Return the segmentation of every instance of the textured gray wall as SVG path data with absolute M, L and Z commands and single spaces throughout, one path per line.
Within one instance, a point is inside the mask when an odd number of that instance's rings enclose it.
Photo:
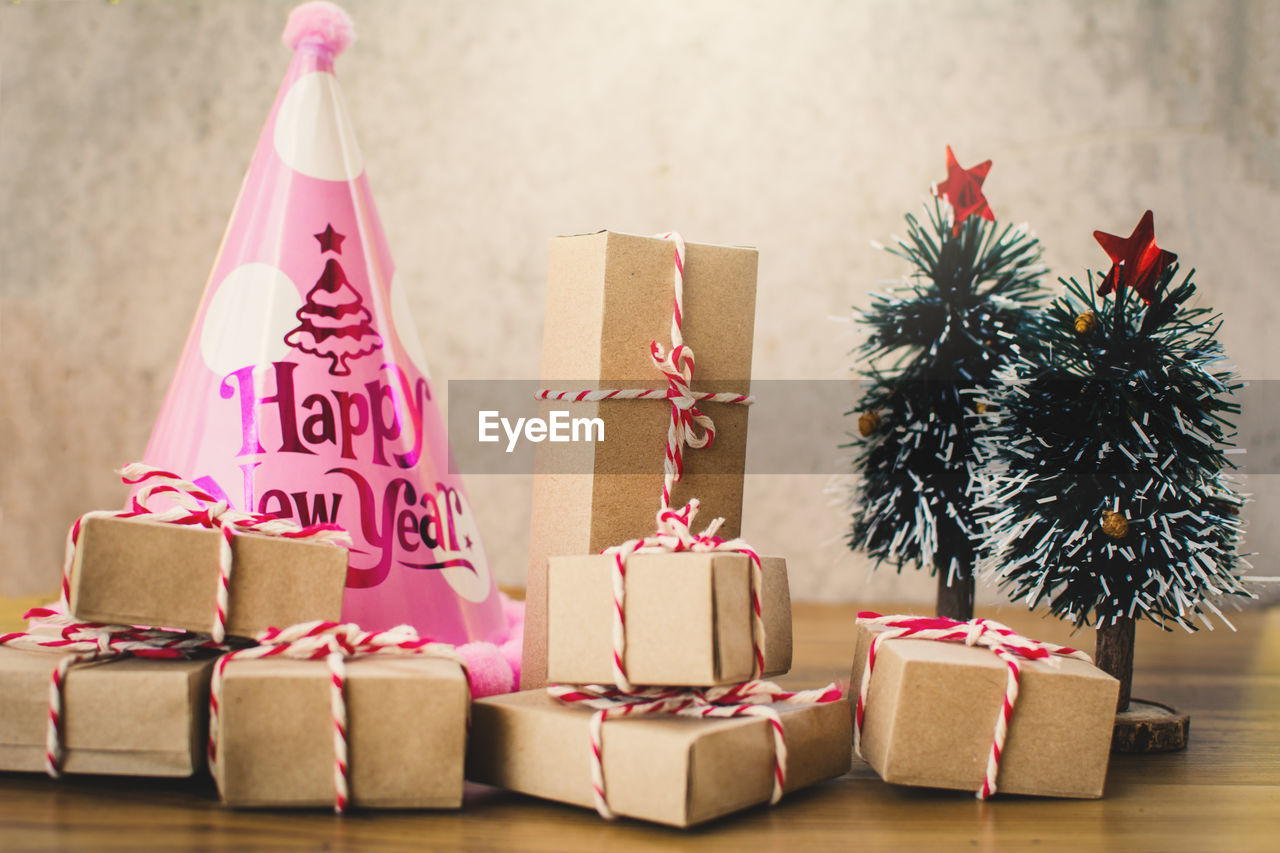
M 963 163 L 995 159 L 986 190 L 999 217 L 1033 224 L 1056 271 L 1073 274 L 1104 262 L 1090 231 L 1128 232 L 1146 207 L 1155 209 L 1159 241 L 1198 268 L 1202 302 L 1223 310 L 1226 349 L 1250 378 L 1276 377 L 1280 200 L 1280 5 L 1268 2 L 674 2 L 520 2 L 505 0 L 350 0 L 360 40 L 337 64 L 379 208 L 437 380 L 529 377 L 539 352 L 546 241 L 550 235 L 609 228 L 644 233 L 676 227 L 696 241 L 758 244 L 761 256 L 755 375 L 764 378 L 844 378 L 857 331 L 841 319 L 899 265 L 867 246 L 902 229 L 902 218 L 943 175 L 942 148 L 951 142 Z M 0 8 L 0 201 L 5 239 L 0 256 L 0 430 L 0 595 L 29 595 L 54 588 L 65 527 L 78 513 L 122 500 L 110 469 L 141 454 L 249 158 L 289 57 L 277 39 L 291 1 L 26 0 Z M 932 581 L 921 575 L 876 574 L 843 548 L 846 479 L 760 476 L 748 483 L 745 531 L 762 550 L 789 555 L 800 598 L 931 598 Z M 523 583 L 529 481 L 494 476 L 469 482 L 500 582 Z M 1276 477 L 1252 477 L 1252 539 L 1260 574 L 1277 574 Z

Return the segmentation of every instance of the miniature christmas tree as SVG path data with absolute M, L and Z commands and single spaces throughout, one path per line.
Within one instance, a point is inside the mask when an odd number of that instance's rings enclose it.
M 330 257 L 314 287 L 308 292 L 305 304 L 295 313 L 301 324 L 285 336 L 285 343 L 304 352 L 331 359 L 329 374 L 340 376 L 350 375 L 347 360 L 365 356 L 382 347 L 382 340 L 372 325 L 372 314 L 364 306 L 362 297 L 349 283 L 341 266 L 335 258 Z M 344 235 L 339 234 L 329 225 L 324 232 L 314 236 L 320 241 L 321 252 L 341 253 L 341 245 Z
M 1005 468 L 985 502 L 995 511 L 985 518 L 994 576 L 1012 596 L 1080 625 L 1097 624 L 1097 664 L 1122 680 L 1118 711 L 1129 709 L 1135 619 L 1191 629 L 1209 613 L 1222 615 L 1211 599 L 1223 595 L 1248 595 L 1236 572 L 1242 498 L 1229 481 L 1227 452 L 1235 435 L 1232 419 L 1240 410 L 1231 393 L 1240 386 L 1223 362 L 1218 314 L 1187 305 L 1195 290 L 1191 271 L 1178 282 L 1177 256 L 1156 246 L 1150 210 L 1128 239 L 1094 232 L 1113 262 L 1095 295 L 1092 272 L 1087 285 L 1064 280 L 1067 292 L 1045 309 L 1037 345 L 1024 347 L 1003 378 L 1008 381 L 986 416 L 991 428 L 983 440 L 994 464 Z M 1159 714 L 1169 725 L 1143 725 L 1170 749 L 1185 742 L 1185 720 Z M 1117 749 L 1131 738 L 1134 714 L 1118 717 Z
M 907 214 L 907 236 L 886 249 L 911 264 L 910 278 L 888 294 L 874 296 L 872 306 L 857 317 L 870 331 L 859 351 L 859 368 L 868 385 L 852 414 L 858 416 L 857 466 L 862 476 L 855 499 L 850 548 L 863 549 L 877 561 L 925 568 L 938 576 L 938 615 L 961 619 L 973 617 L 973 579 L 979 531 L 973 507 L 979 493 L 975 407 L 980 392 L 992 385 L 994 372 L 1015 354 L 1040 294 L 1040 245 L 1025 227 L 998 226 L 980 188 L 992 163 L 963 169 L 947 147 L 947 179 L 936 187 L 926 224 Z

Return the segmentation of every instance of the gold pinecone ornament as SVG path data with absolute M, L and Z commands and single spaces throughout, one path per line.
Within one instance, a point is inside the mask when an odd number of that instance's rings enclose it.
M 1097 318 L 1095 312 L 1091 311 L 1087 311 L 1078 315 L 1074 321 L 1074 329 L 1077 334 L 1082 335 L 1088 334 L 1094 331 L 1098 324 Z
M 861 414 L 858 420 L 858 428 L 862 437 L 868 437 L 878 431 L 882 423 L 881 418 L 877 411 L 869 411 Z
M 1101 528 L 1106 535 L 1114 539 L 1122 539 L 1127 536 L 1129 529 L 1128 519 L 1122 513 L 1104 509 L 1102 513 Z

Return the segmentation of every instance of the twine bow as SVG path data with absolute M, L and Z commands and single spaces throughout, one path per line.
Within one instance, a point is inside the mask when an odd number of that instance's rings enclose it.
M 142 463 L 130 463 L 120 472 L 124 483 L 130 485 L 146 484 L 132 497 L 129 509 L 122 511 L 94 511 L 81 516 L 72 526 L 67 537 L 61 587 L 62 602 L 70 609 L 71 575 L 75 552 L 84 523 L 91 518 L 143 518 L 150 521 L 220 530 L 222 537 L 219 552 L 219 571 L 215 605 L 215 624 L 211 634 L 214 641 L 220 644 L 225 638 L 232 564 L 232 540 L 237 533 L 250 532 L 293 539 L 301 539 L 351 547 L 351 538 L 339 525 L 327 523 L 315 524 L 305 527 L 272 516 L 233 509 L 226 500 L 219 500 L 202 488 L 171 473 Z M 153 497 L 164 495 L 172 504 L 162 509 L 152 508 L 149 504 Z
M 346 810 L 350 799 L 347 710 L 345 693 L 346 675 L 345 660 L 373 655 L 384 657 L 428 656 L 452 661 L 465 668 L 465 662 L 453 646 L 420 637 L 412 626 L 404 625 L 381 631 L 365 631 L 355 624 L 313 620 L 283 629 L 269 628 L 255 638 L 259 645 L 233 652 L 220 658 L 215 667 L 210 689 L 210 720 L 208 754 L 211 770 L 215 770 L 218 759 L 218 728 L 223 680 L 226 667 L 232 660 L 278 657 L 306 660 L 326 660 L 330 673 L 330 701 L 333 724 L 334 782 L 334 812 L 341 814 Z
M 959 621 L 940 617 L 884 616 L 870 611 L 858 613 L 858 624 L 884 629 L 876 632 L 869 645 L 866 664 L 863 670 L 855 714 L 854 748 L 861 757 L 860 743 L 868 691 L 873 669 L 880 645 L 885 641 L 903 638 L 959 643 L 988 649 L 1005 662 L 1008 669 L 1005 694 L 1000 713 L 997 717 L 983 783 L 976 796 L 983 801 L 995 793 L 1000 760 L 1018 692 L 1022 660 L 1042 660 L 1055 665 L 1059 656 L 1091 662 L 1090 656 L 1076 649 L 1030 639 L 995 621 L 980 618 L 967 621 Z
M 613 672 L 615 685 L 619 691 L 630 692 L 635 688 L 627 674 L 625 664 L 626 641 L 625 604 L 627 563 L 631 556 L 638 554 L 682 552 L 715 553 L 741 553 L 749 558 L 751 569 L 750 582 L 753 649 L 753 666 L 751 678 L 759 678 L 764 668 L 765 629 L 761 609 L 761 593 L 763 582 L 762 562 L 756 551 L 741 538 L 727 540 L 715 535 L 724 519 L 718 518 L 699 534 L 692 533 L 691 525 L 700 505 L 696 498 L 678 511 L 663 507 L 657 514 L 657 531 L 654 535 L 628 541 L 604 550 L 601 554 L 612 557 L 611 574 L 614 603 L 612 632 L 613 646 Z
M 671 330 L 671 347 L 669 351 L 656 341 L 650 344 L 650 354 L 653 364 L 668 380 L 666 390 L 641 389 L 588 390 L 575 392 L 567 391 L 540 390 L 536 399 L 575 402 L 594 402 L 629 399 L 665 399 L 670 402 L 671 410 L 664 461 L 664 480 L 661 499 L 661 509 L 669 509 L 674 484 L 680 480 L 684 471 L 684 448 L 699 449 L 710 446 L 715 436 L 714 420 L 698 408 L 698 403 L 711 402 L 750 405 L 755 401 L 753 396 L 724 392 L 695 392 L 691 387 L 695 365 L 694 351 L 683 341 L 682 326 L 684 273 L 686 245 L 682 236 L 674 231 L 658 236 L 672 242 L 674 250 L 673 303 Z
M 65 685 L 70 668 L 76 664 L 129 656 L 161 659 L 184 658 L 201 649 L 220 649 L 224 647 L 204 637 L 189 633 L 144 629 L 127 626 L 77 622 L 65 614 L 46 608 L 33 608 L 23 615 L 29 622 L 28 631 L 0 634 L 0 645 L 18 649 L 62 654 L 52 673 L 49 690 L 49 709 L 46 734 L 45 771 L 52 778 L 61 777 L 64 754 Z
M 784 727 L 775 704 L 811 704 L 832 702 L 841 698 L 841 691 L 833 684 L 817 690 L 788 693 L 772 682 L 753 680 L 741 684 L 703 689 L 658 688 L 632 693 L 609 687 L 553 685 L 548 687 L 549 694 L 562 702 L 581 705 L 595 710 L 589 722 L 590 764 L 595 808 L 602 818 L 611 820 L 617 817 L 608 804 L 604 774 L 602 728 L 605 721 L 611 718 L 652 714 L 666 714 L 691 717 L 718 717 L 758 716 L 767 719 L 773 736 L 774 750 L 773 788 L 769 804 L 776 804 L 783 795 L 786 781 L 787 747 Z

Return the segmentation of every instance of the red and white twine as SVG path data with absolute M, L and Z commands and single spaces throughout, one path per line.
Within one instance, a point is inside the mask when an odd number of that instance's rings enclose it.
M 750 587 L 753 650 L 752 679 L 760 677 L 764 669 L 765 627 L 762 617 L 761 602 L 763 579 L 761 559 L 755 550 L 741 538 L 726 540 L 714 535 L 724 520 L 717 517 L 701 534 L 694 534 L 690 527 L 699 508 L 699 500 L 693 499 L 682 510 L 662 509 L 657 513 L 657 530 L 655 534 L 605 549 L 601 554 L 611 557 L 611 575 L 614 603 L 612 630 L 613 650 L 613 670 L 615 685 L 619 691 L 629 692 L 635 689 L 627 674 L 625 662 L 626 646 L 625 602 L 627 562 L 635 554 L 682 552 L 711 553 L 739 553 L 747 556 L 751 564 Z
M 364 631 L 357 625 L 315 620 L 282 629 L 272 628 L 262 632 L 255 638 L 259 645 L 232 652 L 220 658 L 215 667 L 210 689 L 210 710 L 208 756 L 211 771 L 215 771 L 218 759 L 218 735 L 224 673 L 230 661 L 278 657 L 306 660 L 325 660 L 329 669 L 330 702 L 333 725 L 333 767 L 334 811 L 340 814 L 346 810 L 351 800 L 346 695 L 346 660 L 375 655 L 381 657 L 429 656 L 452 661 L 465 668 L 465 662 L 453 646 L 420 637 L 412 627 L 405 625 L 382 631 Z
M 691 389 L 695 364 L 693 351 L 683 340 L 682 330 L 684 273 L 686 246 L 683 237 L 674 231 L 657 236 L 674 244 L 674 291 L 671 330 L 671 350 L 666 350 L 656 341 L 651 342 L 650 355 L 654 365 L 667 379 L 668 387 L 664 389 L 629 389 L 570 391 L 540 390 L 536 399 L 572 402 L 597 402 L 609 400 L 664 399 L 669 400 L 671 411 L 665 453 L 661 508 L 670 509 L 672 490 L 684 473 L 684 448 L 699 449 L 709 446 L 716 436 L 713 420 L 698 408 L 698 404 L 708 402 L 751 405 L 755 397 L 735 393 L 697 392 Z
M 0 645 L 23 650 L 62 654 L 52 673 L 49 688 L 49 707 L 46 731 L 45 772 L 54 779 L 61 776 L 65 747 L 65 687 L 69 671 L 75 664 L 130 656 L 161 659 L 186 657 L 197 650 L 223 648 L 204 637 L 188 633 L 143 629 L 126 626 L 77 622 L 64 614 L 45 608 L 33 608 L 23 616 L 29 620 L 28 631 L 0 634 Z
M 349 534 L 336 524 L 315 524 L 305 527 L 271 516 L 232 509 L 226 500 L 219 500 L 202 488 L 171 473 L 142 463 L 130 463 L 121 472 L 123 482 L 129 485 L 147 484 L 133 496 L 128 509 L 121 511 L 94 511 L 81 516 L 72 526 L 67 537 L 61 587 L 62 600 L 69 610 L 71 575 L 75 552 L 84 523 L 91 518 L 134 518 L 185 526 L 195 526 L 220 530 L 219 568 L 215 602 L 215 620 L 211 634 L 214 642 L 222 642 L 225 637 L 228 614 L 231 574 L 233 565 L 232 542 L 236 533 L 247 532 L 347 546 L 352 543 Z M 152 496 L 165 495 L 173 504 L 163 509 L 153 509 L 148 505 Z
M 754 680 L 741 684 L 703 689 L 658 688 L 632 693 L 608 687 L 555 685 L 548 687 L 549 694 L 565 703 L 582 705 L 595 710 L 589 722 L 589 758 L 595 808 L 604 819 L 617 818 L 608 803 L 603 760 L 603 724 L 607 719 L 650 714 L 666 714 L 691 717 L 725 717 L 753 716 L 765 718 L 770 726 L 774 745 L 774 766 L 771 804 L 777 803 L 783 795 L 786 781 L 787 750 L 784 726 L 775 704 L 801 705 L 832 702 L 841 698 L 841 691 L 833 684 L 817 690 L 788 693 L 772 682 Z
M 854 748 L 861 757 L 860 743 L 867 696 L 874 666 L 880 646 L 885 641 L 897 639 L 916 639 L 960 643 L 987 648 L 1005 662 L 1008 670 L 1005 694 L 995 725 L 983 783 L 976 796 L 985 800 L 995 793 L 1001 757 L 1018 693 L 1022 660 L 1042 660 L 1054 665 L 1057 657 L 1068 657 L 1091 662 L 1090 656 L 1080 650 L 1030 639 L 995 621 L 980 618 L 967 621 L 960 621 L 939 617 L 885 616 L 872 612 L 860 612 L 857 623 L 881 629 L 875 633 L 869 645 L 866 664 L 863 670 L 855 714 Z

